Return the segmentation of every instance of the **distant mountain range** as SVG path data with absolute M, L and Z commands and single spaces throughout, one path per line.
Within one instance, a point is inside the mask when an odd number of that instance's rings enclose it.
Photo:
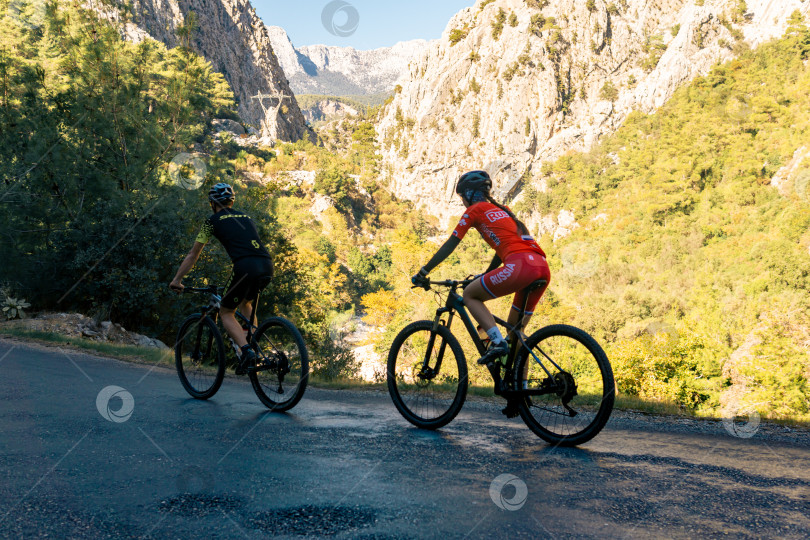
M 415 40 L 398 43 L 391 47 L 363 51 L 348 47 L 313 45 L 296 48 L 283 28 L 269 25 L 268 31 L 272 47 L 295 95 L 312 94 L 335 96 L 363 96 L 384 95 L 392 92 L 397 82 L 406 72 L 410 61 L 423 53 L 431 43 L 425 40 Z

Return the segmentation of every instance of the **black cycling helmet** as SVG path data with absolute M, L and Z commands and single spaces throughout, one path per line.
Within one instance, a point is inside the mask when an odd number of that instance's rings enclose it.
M 456 193 L 464 197 L 469 201 L 473 202 L 477 197 L 473 196 L 477 193 L 484 195 L 488 195 L 492 187 L 492 181 L 487 171 L 477 170 L 463 174 L 458 181 L 456 188 Z
M 209 201 L 221 204 L 227 203 L 235 200 L 235 194 L 231 185 L 223 183 L 218 183 L 211 188 L 209 192 Z

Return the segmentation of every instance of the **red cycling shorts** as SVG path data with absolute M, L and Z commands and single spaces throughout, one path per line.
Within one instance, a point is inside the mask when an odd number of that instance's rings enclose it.
M 497 268 L 481 277 L 483 288 L 495 299 L 515 292 L 512 309 L 521 310 L 525 296 L 525 288 L 535 281 L 542 279 L 546 280 L 546 286 L 535 290 L 530 293 L 526 308 L 527 314 L 532 314 L 537 304 L 544 293 L 550 280 L 550 270 L 545 257 L 535 252 L 520 252 L 508 256 L 501 267 Z

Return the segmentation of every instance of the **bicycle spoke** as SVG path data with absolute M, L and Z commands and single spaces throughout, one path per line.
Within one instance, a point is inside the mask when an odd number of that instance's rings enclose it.
M 609 416 L 613 402 L 613 378 L 608 361 L 598 344 L 584 332 L 575 328 L 560 325 L 539 331 L 526 342 L 532 353 L 525 352 L 516 366 L 515 388 L 534 391 L 538 393 L 523 397 L 521 403 L 521 413 L 528 426 L 540 436 L 548 441 L 563 444 L 578 444 L 593 437 L 602 427 Z
M 176 366 L 181 382 L 190 395 L 199 399 L 207 399 L 216 393 L 224 376 L 224 350 L 219 333 L 214 323 L 209 318 L 201 318 L 197 315 L 189 318 L 181 327 L 175 346 L 175 356 Z
M 432 323 L 427 320 L 411 325 L 401 332 L 394 341 L 388 361 L 388 385 L 393 401 L 404 417 L 419 427 L 436 428 L 449 422 L 459 411 L 466 395 L 467 381 L 466 365 L 459 345 L 445 328 L 437 334 L 432 334 Z
M 254 338 L 253 345 L 257 353 L 257 366 L 250 371 L 250 378 L 257 395 L 264 404 L 274 410 L 287 410 L 295 405 L 303 394 L 309 373 L 307 352 L 302 338 L 293 324 L 277 316 L 263 324 Z

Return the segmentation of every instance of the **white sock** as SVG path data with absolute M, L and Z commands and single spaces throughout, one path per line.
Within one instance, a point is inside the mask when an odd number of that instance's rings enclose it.
M 505 340 L 504 339 L 499 328 L 496 326 L 486 331 L 487 335 L 493 344 L 497 344 Z

